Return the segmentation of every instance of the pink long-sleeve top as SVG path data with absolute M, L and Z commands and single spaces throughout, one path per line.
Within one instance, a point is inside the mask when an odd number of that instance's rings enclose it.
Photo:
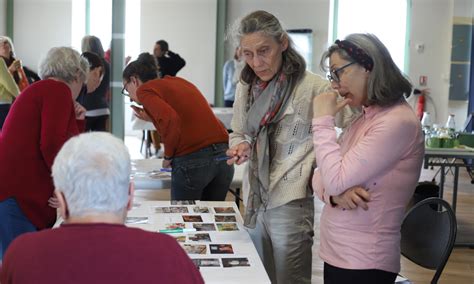
M 384 108 L 377 106 L 364 107 L 361 115 L 342 135 L 338 144 L 334 127 L 334 116 L 323 116 L 312 120 L 314 148 L 318 167 L 313 177 L 312 185 L 318 197 L 325 203 L 320 222 L 320 257 L 326 262 L 334 266 L 347 269 L 377 269 L 398 273 L 400 269 L 400 229 L 406 206 L 413 194 L 420 175 L 424 152 L 424 139 L 419 121 L 410 106 L 404 101 L 393 106 Z M 367 212 L 360 207 L 353 210 L 345 210 L 330 206 L 329 197 L 339 195 L 354 186 L 360 186 L 368 190 L 371 196 Z

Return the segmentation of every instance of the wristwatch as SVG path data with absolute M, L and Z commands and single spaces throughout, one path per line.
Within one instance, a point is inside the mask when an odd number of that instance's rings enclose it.
M 172 161 L 172 157 L 170 157 L 164 156 L 164 160 L 170 161 L 171 159 Z

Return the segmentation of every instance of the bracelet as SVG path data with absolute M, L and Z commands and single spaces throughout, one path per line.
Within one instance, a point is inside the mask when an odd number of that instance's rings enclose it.
M 172 159 L 172 157 L 170 157 L 164 156 L 164 160 L 171 161 Z

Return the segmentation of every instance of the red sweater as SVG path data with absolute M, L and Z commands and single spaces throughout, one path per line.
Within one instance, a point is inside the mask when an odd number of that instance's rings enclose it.
M 137 95 L 145 110 L 152 119 L 154 125 L 161 137 L 165 147 L 165 156 L 171 157 L 185 155 L 191 153 L 215 143 L 228 143 L 228 134 L 226 130 L 213 113 L 208 103 L 197 87 L 182 78 L 166 76 L 165 78 L 148 81 L 138 88 Z
M 79 128 L 83 129 L 84 121 L 76 121 L 71 91 L 66 84 L 53 80 L 44 80 L 35 83 L 23 91 L 13 104 L 0 135 L 0 202 L 12 196 L 16 199 L 22 211 L 35 227 L 41 229 L 52 226 L 56 219 L 56 210 L 48 206 L 48 199 L 52 196 L 54 189 L 51 173 L 51 169 L 54 159 L 62 146 L 70 137 L 79 133 Z
M 181 247 L 172 237 L 159 233 L 149 232 L 135 228 L 129 228 L 122 225 L 104 224 L 68 224 L 55 229 L 23 234 L 13 241 L 6 252 L 0 277 L 0 282 L 4 284 L 17 283 L 128 283 L 204 283 L 200 273 Z

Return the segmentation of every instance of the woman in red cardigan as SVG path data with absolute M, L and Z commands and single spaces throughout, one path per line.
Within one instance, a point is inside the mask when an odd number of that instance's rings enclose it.
M 79 133 L 84 126 L 85 109 L 75 101 L 88 75 L 88 63 L 77 51 L 66 47 L 60 47 L 51 49 L 40 64 L 39 70 L 42 80 L 33 84 L 23 91 L 12 106 L 0 135 L 0 257 L 2 257 L 11 241 L 20 234 L 51 227 L 56 219 L 56 210 L 48 205 L 48 201 L 53 194 L 54 188 L 51 176 L 51 167 L 55 157 L 64 143 L 71 137 Z

